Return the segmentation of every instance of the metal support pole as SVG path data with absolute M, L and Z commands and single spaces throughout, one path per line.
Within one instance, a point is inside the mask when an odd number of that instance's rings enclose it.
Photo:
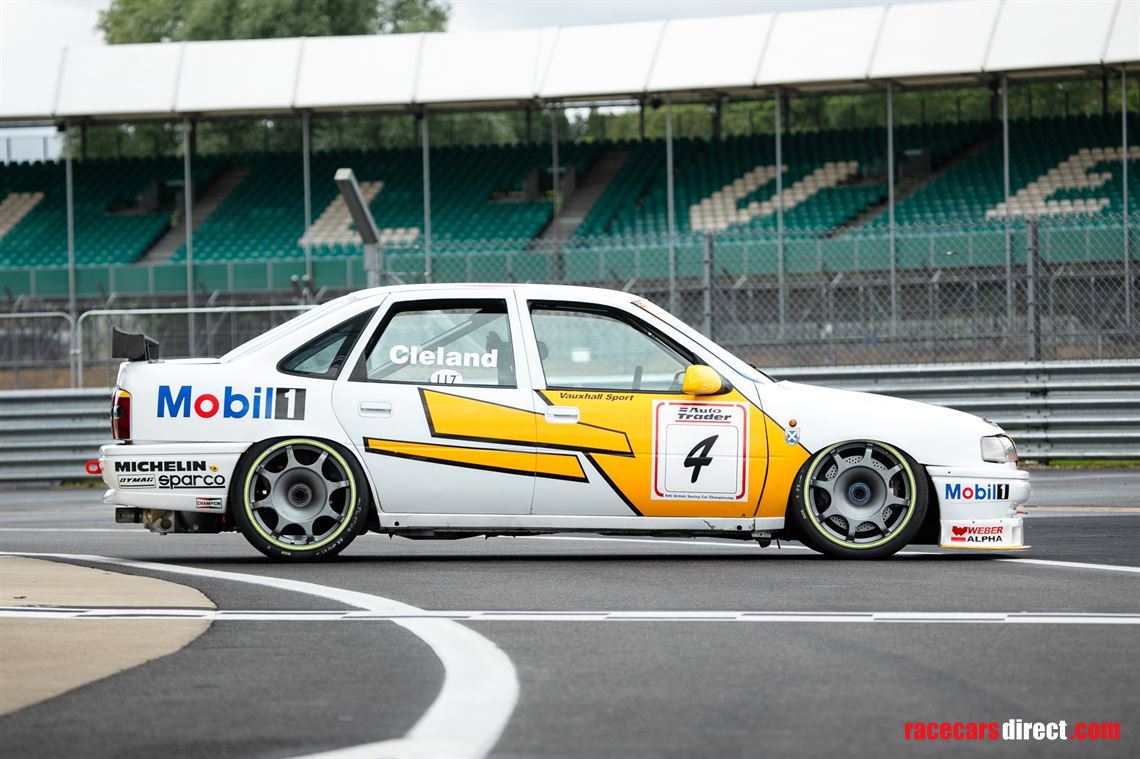
M 556 239 L 560 239 L 560 229 L 561 191 L 559 154 L 558 110 L 553 106 L 550 111 L 551 127 L 551 159 L 553 216 L 552 223 Z
M 1124 282 L 1125 327 L 1130 331 L 1132 327 L 1132 279 L 1129 220 L 1128 168 L 1129 162 L 1128 115 L 1128 83 L 1126 69 L 1122 66 L 1121 75 L 1121 94 L 1122 154 L 1121 158 L 1122 168 L 1122 204 L 1123 226 Z
M 67 226 L 68 282 L 69 314 L 73 325 L 77 316 L 76 267 L 74 223 L 74 201 L 72 147 L 71 143 L 70 122 L 65 127 L 64 149 L 65 153 L 66 212 Z M 69 362 L 70 386 L 76 387 L 76 368 L 77 353 L 80 347 L 76 342 L 76 337 L 74 327 L 71 332 L 70 358 Z
M 1038 221 L 1034 216 L 1027 220 L 1026 231 L 1026 249 L 1027 259 L 1026 263 L 1027 283 L 1026 297 L 1027 305 L 1028 361 L 1041 361 L 1041 347 L 1040 320 L 1037 303 L 1037 280 L 1039 248 L 1038 239 Z
M 887 139 L 888 205 L 889 249 L 889 280 L 892 334 L 898 335 L 899 310 L 898 295 L 895 205 L 895 161 L 893 127 L 893 82 L 887 82 Z
M 783 340 L 786 330 L 786 292 L 785 269 L 784 226 L 783 187 L 782 132 L 782 91 L 777 87 L 775 94 L 774 121 L 776 189 L 777 252 L 778 302 L 778 337 Z
M 713 340 L 713 302 L 712 295 L 714 264 L 714 237 L 711 231 L 706 231 L 703 240 L 703 334 Z
M 673 115 L 671 97 L 666 96 L 666 162 L 667 184 L 667 219 L 668 253 L 669 297 L 669 309 L 675 316 L 678 312 L 677 273 L 675 239 L 674 174 L 673 131 Z
M 342 168 L 337 170 L 334 179 L 336 183 L 363 244 L 363 263 L 368 288 L 381 286 L 382 282 L 384 264 L 380 244 L 380 234 L 353 172 L 351 168 Z
M 1006 325 L 1007 333 L 1012 332 L 1014 317 L 1013 276 L 1012 269 L 1012 242 L 1010 220 L 1010 151 L 1008 104 L 1008 77 L 1003 74 L 1001 82 L 1003 178 L 1004 200 L 1004 230 L 1005 252 L 1006 296 Z
M 195 299 L 193 269 L 193 256 L 192 183 L 191 170 L 192 166 L 191 151 L 191 133 L 194 126 L 189 119 L 184 118 L 182 124 L 183 129 L 184 177 L 183 193 L 184 197 L 184 220 L 186 255 L 185 275 L 186 279 L 187 308 L 191 309 L 195 308 Z M 195 356 L 195 318 L 193 312 L 188 312 L 188 356 Z
M 310 235 L 312 220 L 311 177 L 310 161 L 311 157 L 311 114 L 307 111 L 302 114 L 302 138 L 304 197 L 304 248 L 306 276 L 308 280 L 307 288 L 312 286 L 313 269 L 312 260 L 312 246 Z
M 424 220 L 424 280 L 427 284 L 432 282 L 432 226 L 430 168 L 430 156 L 428 115 L 425 109 L 422 116 L 421 127 Z

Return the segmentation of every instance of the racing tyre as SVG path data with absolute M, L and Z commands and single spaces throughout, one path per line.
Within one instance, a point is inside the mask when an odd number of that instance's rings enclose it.
M 881 558 L 893 554 L 913 540 L 923 523 L 928 501 L 927 479 L 912 458 L 894 447 L 878 441 L 850 441 L 829 446 L 816 453 L 799 472 L 793 485 L 789 517 L 807 546 L 828 555 L 845 558 Z
M 368 493 L 364 475 L 355 459 L 331 444 L 317 439 L 293 438 L 259 443 L 247 451 L 237 469 L 230 496 L 231 512 L 237 527 L 249 542 L 265 555 L 278 560 L 303 561 L 330 558 L 348 546 L 358 533 L 367 515 Z

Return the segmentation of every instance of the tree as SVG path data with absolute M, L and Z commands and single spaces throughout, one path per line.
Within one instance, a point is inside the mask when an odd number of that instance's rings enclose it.
M 396 33 L 436 32 L 445 31 L 451 7 L 445 2 L 437 2 L 437 0 L 380 0 L 378 12 L 378 31 L 385 34 Z
M 450 7 L 439 0 L 112 0 L 110 6 L 99 14 L 97 26 L 109 44 L 141 43 L 190 40 L 252 39 L 280 37 L 357 35 L 383 33 L 442 31 L 446 28 Z

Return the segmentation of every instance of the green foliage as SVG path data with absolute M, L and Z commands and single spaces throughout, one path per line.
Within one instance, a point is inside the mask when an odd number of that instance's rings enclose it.
M 194 40 L 253 39 L 281 37 L 354 35 L 414 31 L 442 31 L 446 26 L 449 7 L 433 0 L 113 0 L 110 6 L 99 14 L 98 26 L 109 44 Z
M 397 33 L 440 32 L 446 29 L 450 8 L 449 4 L 430 0 L 380 0 L 377 19 L 379 33 Z

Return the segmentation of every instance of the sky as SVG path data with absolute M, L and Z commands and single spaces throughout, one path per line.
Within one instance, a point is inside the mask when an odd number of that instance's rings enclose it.
M 453 0 L 449 30 L 462 31 L 627 22 L 672 18 L 733 15 L 875 4 L 873 0 Z M 0 0 L 0 47 L 80 46 L 102 44 L 101 35 L 94 29 L 98 11 L 109 6 L 109 0 Z

